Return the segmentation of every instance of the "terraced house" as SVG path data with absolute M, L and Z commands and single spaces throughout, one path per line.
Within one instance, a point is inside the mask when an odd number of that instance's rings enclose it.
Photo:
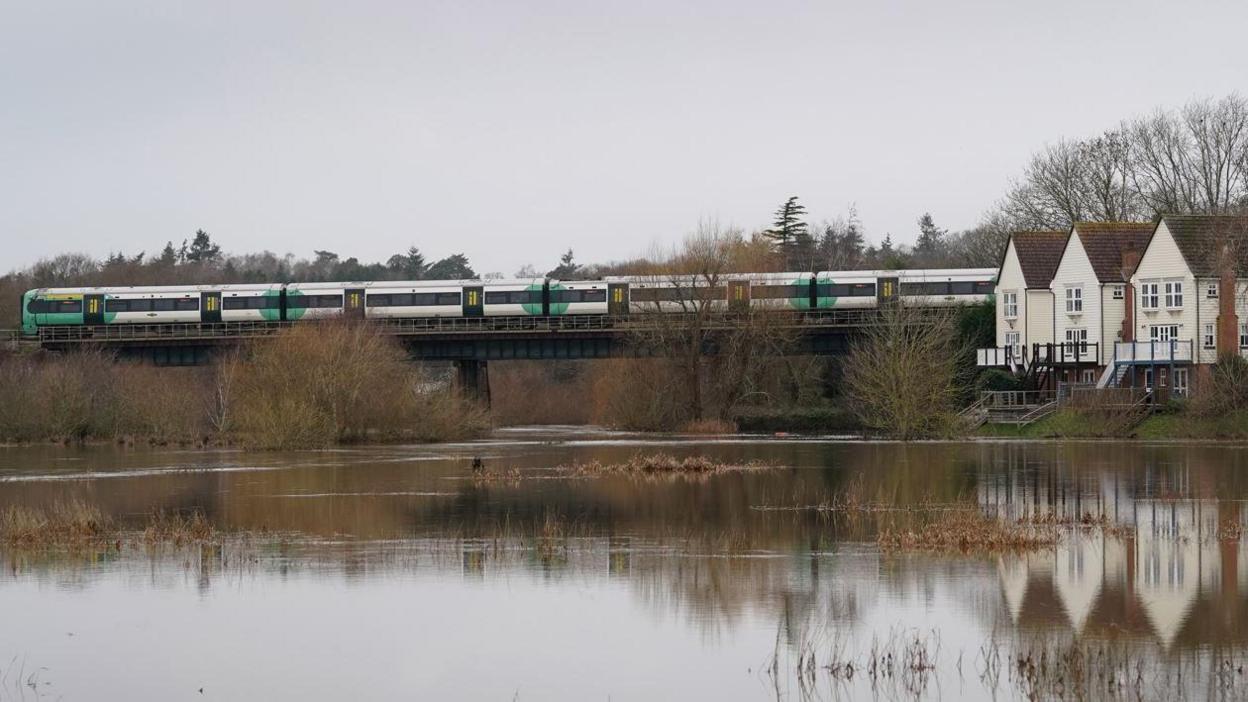
M 1080 222 L 1071 227 L 1050 286 L 1054 299 L 1053 323 L 1055 344 L 1048 351 L 1048 360 L 1058 382 L 1095 383 L 1113 363 L 1117 342 L 1131 339 L 1131 304 L 1130 277 L 1140 260 L 1154 227 L 1149 223 L 1104 223 Z
M 1016 232 L 1010 237 L 999 268 L 997 284 L 994 290 L 996 301 L 996 349 L 980 349 L 979 364 L 987 366 L 1001 366 L 1021 371 L 1027 364 L 1034 345 L 1047 345 L 1053 343 L 1053 293 L 1050 286 L 1065 244 L 1066 232 L 1056 231 Z
M 1130 281 L 1133 294 L 1132 336 L 1116 345 L 1114 376 L 1108 384 L 1171 388 L 1174 393 L 1185 394 L 1222 354 L 1248 355 L 1248 216 L 1164 216 L 1156 225 Z

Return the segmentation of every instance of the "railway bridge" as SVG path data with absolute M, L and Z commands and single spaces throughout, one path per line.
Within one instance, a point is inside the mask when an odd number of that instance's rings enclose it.
M 488 397 L 487 363 L 492 360 L 537 360 L 590 359 L 655 356 L 669 352 L 651 341 L 661 332 L 683 333 L 696 325 L 702 336 L 704 354 L 718 353 L 717 340 L 750 322 L 747 313 L 724 312 L 694 320 L 667 313 L 660 315 L 584 315 L 489 317 L 439 317 L 369 321 L 382 333 L 395 337 L 415 360 L 455 362 L 460 383 L 467 391 Z M 176 323 L 39 327 L 38 337 L 22 338 L 10 330 L 1 337 L 10 346 L 32 346 L 51 351 L 93 348 L 115 351 L 119 355 L 166 367 L 208 364 L 216 353 L 250 343 L 260 343 L 290 326 L 325 322 L 264 322 Z M 791 353 L 798 355 L 838 355 L 847 352 L 854 336 L 881 322 L 881 313 L 875 307 L 794 312 L 768 312 L 767 328 L 791 337 Z M 948 308 L 930 308 L 918 317 L 920 321 L 948 314 Z

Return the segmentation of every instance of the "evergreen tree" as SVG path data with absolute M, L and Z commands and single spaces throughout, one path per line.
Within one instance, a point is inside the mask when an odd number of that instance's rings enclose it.
M 429 267 L 424 256 L 415 246 L 410 246 L 406 253 L 393 255 L 387 262 L 387 268 L 404 279 L 409 280 L 419 280 L 423 279 Z
M 937 256 L 943 245 L 947 231 L 936 226 L 930 213 L 924 213 L 918 221 L 920 232 L 914 252 L 926 263 Z
M 798 196 L 792 196 L 777 209 L 772 227 L 764 232 L 782 251 L 793 243 L 796 237 L 800 234 L 806 235 L 809 240 L 806 223 L 800 219 L 805 214 L 806 210 L 798 201 Z
M 157 263 L 163 266 L 171 267 L 177 263 L 178 259 L 178 253 L 171 241 L 167 241 L 166 245 L 162 251 L 160 256 L 157 260 Z
M 443 280 L 476 279 L 477 275 L 470 266 L 467 257 L 462 254 L 454 254 L 432 264 L 427 270 L 426 278 L 430 280 Z
M 206 231 L 198 229 L 185 256 L 188 261 L 196 263 L 211 263 L 219 261 L 221 257 L 221 250 L 220 246 L 212 242 L 210 236 Z
M 861 222 L 855 205 L 850 205 L 845 233 L 842 238 L 842 246 L 850 260 L 850 268 L 855 268 L 861 264 L 864 255 L 865 245 L 865 239 Z
M 559 265 L 547 273 L 547 277 L 564 280 L 574 278 L 578 270 L 578 266 L 575 264 L 573 250 L 570 248 L 561 256 Z

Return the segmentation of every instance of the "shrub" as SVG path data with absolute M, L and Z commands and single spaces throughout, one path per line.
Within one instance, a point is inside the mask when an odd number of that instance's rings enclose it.
M 1200 384 L 1198 391 L 1191 403 L 1192 410 L 1201 416 L 1212 417 L 1248 410 L 1248 361 L 1238 355 L 1224 354 L 1212 367 L 1210 377 Z

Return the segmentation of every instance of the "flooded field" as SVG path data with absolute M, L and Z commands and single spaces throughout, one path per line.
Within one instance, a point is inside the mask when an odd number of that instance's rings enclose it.
M 288 454 L 105 447 L 0 449 L 0 510 L 80 500 L 136 531 L 156 513 L 202 513 L 222 536 L 198 544 L 115 545 L 67 551 L 0 546 L 0 700 L 259 699 L 319 700 L 370 699 L 557 700 L 949 698 L 957 699 L 1246 697 L 1248 689 L 1248 446 L 1188 444 L 993 442 L 911 444 L 739 437 L 661 441 L 584 429 L 501 430 L 489 441 L 455 445 L 363 448 Z M 890 546 L 889 535 L 923 536 L 948 525 L 942 514 L 966 508 L 985 520 L 1049 530 L 1045 545 L 930 549 Z M 675 477 L 559 470 L 559 466 L 620 463 L 653 452 L 708 458 L 743 468 Z

